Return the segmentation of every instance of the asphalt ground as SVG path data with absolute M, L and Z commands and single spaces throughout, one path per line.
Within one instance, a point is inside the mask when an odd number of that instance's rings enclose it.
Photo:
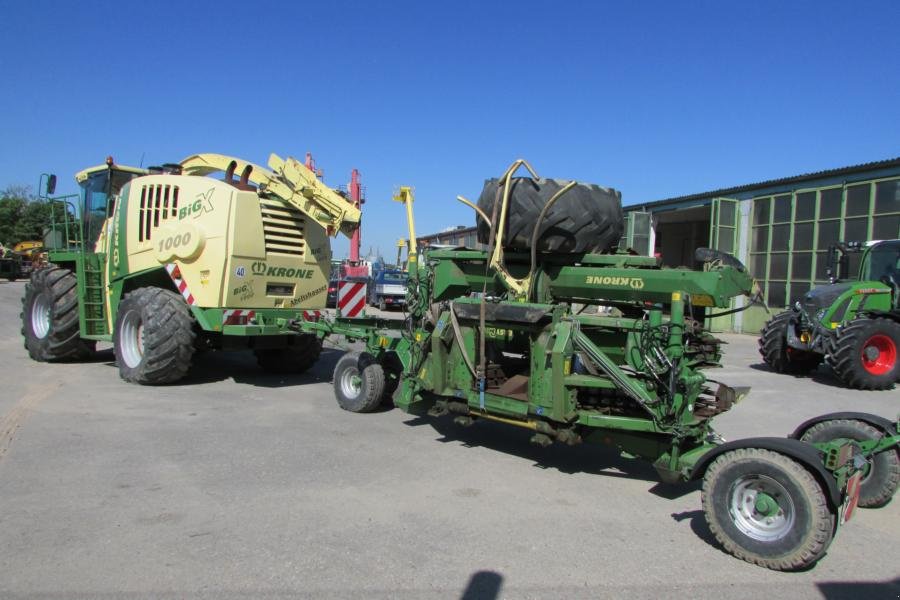
M 897 598 L 900 594 L 900 500 L 878 510 L 861 510 L 838 534 L 825 559 L 800 573 L 775 573 L 735 559 L 718 548 L 702 517 L 698 485 L 663 486 L 649 466 L 592 446 L 539 448 L 528 443 L 529 432 L 487 422 L 460 429 L 447 419 L 419 419 L 392 409 L 366 415 L 346 413 L 335 404 L 330 379 L 341 350 L 327 350 L 314 370 L 302 376 L 280 377 L 262 374 L 249 353 L 203 354 L 184 383 L 155 389 L 121 382 L 108 349 L 86 364 L 39 364 L 28 359 L 19 336 L 19 301 L 25 282 L 2 283 L 0 287 L 0 592 L 1 598 L 495 598 Z M 824 367 L 812 378 L 781 377 L 761 366 L 753 337 L 728 335 L 724 368 L 713 377 L 733 385 L 753 385 L 751 397 L 716 422 L 725 438 L 786 434 L 806 418 L 836 410 L 860 410 L 895 419 L 900 410 L 900 391 L 861 392 L 842 389 Z

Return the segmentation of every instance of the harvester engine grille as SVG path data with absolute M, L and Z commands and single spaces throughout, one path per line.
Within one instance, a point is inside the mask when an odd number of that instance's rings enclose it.
M 139 225 L 138 238 L 141 242 L 150 240 L 153 231 L 157 229 L 162 222 L 177 215 L 179 198 L 179 187 L 172 185 L 151 184 L 142 186 L 141 190 L 138 225 Z
M 283 201 L 273 198 L 261 198 L 260 203 L 265 243 L 265 249 L 267 253 L 294 255 L 303 255 L 305 250 L 304 230 L 305 220 L 303 214 Z

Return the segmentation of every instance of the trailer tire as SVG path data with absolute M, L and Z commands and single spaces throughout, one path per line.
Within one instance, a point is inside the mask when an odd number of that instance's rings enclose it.
M 759 448 L 740 448 L 724 453 L 715 459 L 704 475 L 701 497 L 704 513 L 711 531 L 726 551 L 740 559 L 770 569 L 784 571 L 801 569 L 814 563 L 825 554 L 835 531 L 835 515 L 828 502 L 825 491 L 812 474 L 798 462 L 783 454 Z
M 403 369 L 402 363 L 395 352 L 384 352 L 379 358 L 379 363 L 381 364 L 385 379 L 384 388 L 382 395 L 382 405 L 387 406 L 393 406 L 393 396 L 401 382 Z
M 900 323 L 884 318 L 864 318 L 856 319 L 837 330 L 827 361 L 839 379 L 849 387 L 862 390 L 882 390 L 891 389 L 900 378 Z
M 43 362 L 53 362 L 83 360 L 91 356 L 95 348 L 95 342 L 80 337 L 77 285 L 77 278 L 70 270 L 53 265 L 49 265 L 32 272 L 23 297 L 21 317 L 24 345 L 32 359 Z
M 788 374 L 807 374 L 818 367 L 825 357 L 817 353 L 793 349 L 787 343 L 787 332 L 790 325 L 791 311 L 785 311 L 775 316 L 766 323 L 761 332 L 758 342 L 758 349 L 765 363 L 777 373 Z
M 896 448 L 891 448 L 873 456 L 868 462 L 868 471 L 861 482 L 858 506 L 868 508 L 875 508 L 884 506 L 890 502 L 900 483 L 900 454 Z M 811 443 L 823 443 L 843 439 L 864 442 L 878 440 L 884 436 L 883 432 L 862 421 L 846 419 L 838 419 L 820 422 L 814 425 L 803 434 L 800 440 Z
M 322 348 L 322 341 L 314 334 L 300 334 L 295 343 L 284 348 L 266 349 L 253 350 L 258 364 L 265 372 L 277 374 L 300 374 L 305 372 L 315 365 L 320 356 Z
M 128 293 L 120 303 L 115 324 L 113 339 L 114 351 L 121 378 L 129 382 L 145 385 L 158 385 L 172 383 L 182 379 L 188 372 L 195 349 L 194 319 L 187 304 L 181 295 L 166 289 L 151 287 L 144 287 Z
M 385 378 L 383 368 L 370 353 L 348 352 L 337 363 L 334 370 L 333 385 L 338 403 L 341 408 L 350 412 L 360 413 L 371 412 L 377 408 L 382 401 L 385 387 Z
M 604 251 L 619 244 L 624 228 L 624 220 L 621 204 L 621 193 L 611 188 L 605 188 L 592 184 L 578 183 L 548 209 L 540 226 L 537 244 L 539 252 L 579 253 Z M 565 180 L 518 178 L 512 178 L 506 224 L 502 242 L 505 249 L 516 251 L 530 251 L 532 236 L 540 214 L 547 202 L 569 182 Z M 489 217 L 493 215 L 499 184 L 499 179 L 489 179 L 485 183 L 477 204 Z M 482 219 L 478 219 L 477 238 L 481 244 L 489 244 L 490 228 Z M 502 191 L 498 202 L 502 202 Z M 497 217 L 501 214 L 498 206 Z

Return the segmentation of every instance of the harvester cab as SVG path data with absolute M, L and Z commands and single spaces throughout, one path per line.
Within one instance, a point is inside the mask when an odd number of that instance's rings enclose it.
M 832 245 L 828 250 L 826 272 L 830 283 L 811 290 L 789 310 L 774 317 L 764 327 L 760 340 L 760 351 L 767 364 L 778 372 L 800 374 L 814 370 L 824 359 L 830 364 L 841 381 L 850 387 L 861 389 L 889 389 L 900 379 L 900 362 L 897 357 L 900 344 L 900 239 L 868 242 L 843 242 Z
M 318 310 L 325 307 L 331 258 L 328 237 L 340 232 L 350 236 L 360 222 L 360 210 L 319 180 L 314 173 L 293 158 L 269 157 L 269 169 L 239 159 L 216 154 L 198 154 L 178 163 L 145 169 L 118 165 L 110 158 L 104 164 L 77 173 L 81 195 L 52 199 L 64 206 L 48 237 L 51 266 L 36 273 L 26 291 L 22 325 L 27 347 L 33 359 L 49 361 L 85 357 L 99 340 L 113 343 L 122 378 L 139 383 L 169 383 L 185 375 L 195 348 L 224 349 L 253 348 L 262 367 L 275 372 L 301 372 L 316 361 L 321 345 L 314 335 L 298 334 L 289 326 L 293 320 L 318 317 Z

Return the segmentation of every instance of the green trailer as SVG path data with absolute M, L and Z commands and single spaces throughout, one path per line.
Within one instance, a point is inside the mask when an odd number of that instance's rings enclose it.
M 710 249 L 697 250 L 704 271 L 662 268 L 655 258 L 634 255 L 605 241 L 593 247 L 576 233 L 567 240 L 562 223 L 574 221 L 572 205 L 618 197 L 606 189 L 532 177 L 514 178 L 515 163 L 479 202 L 477 209 L 489 249 L 409 249 L 408 317 L 402 322 L 372 318 L 295 322 L 296 329 L 323 337 L 337 333 L 364 343 L 366 351 L 346 353 L 336 364 L 333 382 L 338 404 L 349 412 L 368 412 L 389 401 L 412 415 L 451 416 L 462 426 L 488 420 L 528 429 L 536 445 L 598 443 L 613 447 L 626 456 L 650 461 L 667 484 L 702 479 L 702 505 L 709 527 L 727 552 L 750 562 L 780 571 L 804 568 L 823 556 L 840 525 L 860 506 L 880 506 L 889 502 L 900 480 L 900 424 L 861 413 L 832 414 L 804 423 L 789 438 L 767 437 L 726 442 L 713 430 L 713 417 L 730 409 L 750 391 L 713 381 L 704 373 L 720 365 L 721 343 L 702 326 L 705 319 L 725 311 L 735 296 L 745 295 L 758 302 L 758 290 L 750 273 L 732 256 Z M 530 232 L 514 241 L 511 224 L 524 224 L 522 195 L 545 200 L 530 217 Z M 412 240 L 412 194 L 404 187 L 397 199 L 406 203 Z M 612 225 L 600 238 L 618 239 L 615 210 L 607 209 Z

